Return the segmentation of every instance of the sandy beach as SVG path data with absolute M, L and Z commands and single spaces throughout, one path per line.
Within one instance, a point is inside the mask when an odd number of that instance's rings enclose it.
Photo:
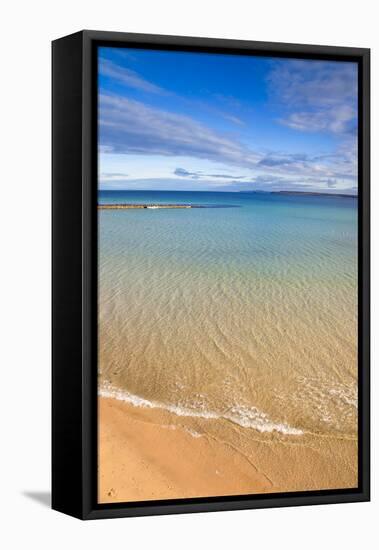
M 133 60 L 125 59 L 119 50 L 103 46 L 99 65 L 97 319 L 97 365 L 99 406 L 98 471 L 98 502 L 125 502 L 251 494 L 351 489 L 358 485 L 358 428 L 359 406 L 358 375 L 359 222 L 356 136 L 358 75 L 356 63 L 339 63 L 250 56 L 199 55 L 195 52 L 178 52 L 133 50 Z M 334 119 L 341 109 L 349 113 L 343 121 Z M 336 77 L 344 86 L 330 86 Z M 140 80 L 129 79 L 141 70 Z
M 245 430 L 250 444 L 243 451 L 227 440 L 195 432 L 184 425 L 170 423 L 174 415 L 165 411 L 139 407 L 114 399 L 99 397 L 99 491 L 98 498 L 100 503 L 182 498 L 240 494 L 268 493 L 349 487 L 356 486 L 356 440 L 305 436 L 294 438 L 278 439 L 272 436 L 265 441 L 255 437 L 254 430 Z

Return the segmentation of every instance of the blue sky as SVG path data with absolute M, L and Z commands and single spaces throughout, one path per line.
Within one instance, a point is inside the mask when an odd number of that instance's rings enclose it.
M 101 189 L 162 189 L 218 191 L 263 190 L 271 191 L 280 190 L 318 191 L 356 193 L 357 183 L 357 66 L 353 63 L 146 50 L 101 47 L 99 51 L 99 185 Z

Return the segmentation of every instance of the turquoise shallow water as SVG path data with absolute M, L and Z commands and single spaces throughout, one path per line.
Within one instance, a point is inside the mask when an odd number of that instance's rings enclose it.
M 296 437 L 306 432 L 356 437 L 357 325 L 357 200 L 352 198 L 237 193 L 126 191 L 99 193 L 99 203 L 193 204 L 207 207 L 195 209 L 99 210 L 99 384 L 103 393 L 117 395 L 142 406 L 158 406 L 170 410 L 179 416 L 226 419 L 238 427 L 256 430 L 258 434 L 279 433 Z

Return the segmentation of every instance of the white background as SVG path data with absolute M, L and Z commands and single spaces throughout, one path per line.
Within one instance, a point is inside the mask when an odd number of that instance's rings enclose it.
M 4 2 L 1 9 L 0 120 L 1 137 L 0 196 L 0 278 L 1 345 L 0 448 L 0 542 L 3 548 L 92 548 L 200 548 L 331 549 L 378 548 L 378 438 L 373 434 L 373 502 L 365 503 L 296 508 L 82 522 L 50 510 L 46 504 L 50 481 L 50 50 L 50 40 L 85 28 L 123 31 L 367 47 L 372 47 L 373 148 L 372 177 L 374 249 L 378 236 L 378 162 L 375 154 L 378 150 L 378 121 L 375 101 L 378 95 L 378 27 L 374 1 L 328 0 L 260 0 L 217 0 L 100 0 L 33 0 Z M 376 427 L 379 398 L 373 401 L 373 432 Z M 373 281 L 378 275 L 378 259 L 373 253 Z M 378 305 L 373 310 L 373 328 L 378 323 Z M 373 330 L 373 372 L 377 347 Z M 377 303 L 378 287 L 373 284 L 373 300 Z

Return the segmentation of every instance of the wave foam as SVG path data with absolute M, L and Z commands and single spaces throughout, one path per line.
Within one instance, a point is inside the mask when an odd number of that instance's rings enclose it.
M 99 395 L 108 398 L 112 398 L 129 403 L 136 407 L 155 408 L 166 410 L 178 416 L 189 417 L 194 417 L 208 419 L 223 419 L 228 420 L 244 428 L 252 428 L 262 433 L 269 432 L 277 432 L 288 435 L 302 435 L 303 431 L 297 428 L 292 427 L 285 423 L 276 423 L 271 420 L 266 413 L 259 411 L 256 407 L 238 406 L 233 406 L 223 413 L 218 413 L 211 411 L 194 409 L 187 407 L 183 407 L 176 405 L 163 403 L 155 401 L 151 401 L 131 393 L 125 390 L 121 390 L 110 386 L 104 386 L 99 389 Z

